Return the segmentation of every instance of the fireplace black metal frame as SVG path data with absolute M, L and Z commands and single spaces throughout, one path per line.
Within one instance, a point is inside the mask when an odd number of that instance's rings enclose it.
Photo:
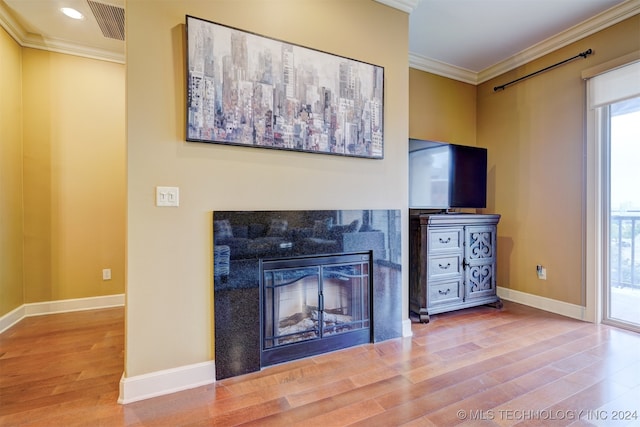
M 259 259 L 260 271 L 260 344 L 261 349 L 260 354 L 261 366 L 264 367 L 354 346 L 373 342 L 374 338 L 373 305 L 373 256 L 372 251 L 364 252 L 292 257 L 273 259 Z M 357 263 L 366 262 L 368 267 L 367 275 L 368 279 L 367 305 L 368 311 L 368 328 L 362 328 L 324 337 L 280 345 L 266 349 L 264 331 L 265 307 L 264 264 L 266 263 L 277 268 L 289 268 L 330 265 L 340 263 Z

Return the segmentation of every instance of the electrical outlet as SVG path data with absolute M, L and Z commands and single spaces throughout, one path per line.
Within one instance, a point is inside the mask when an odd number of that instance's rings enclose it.
M 539 280 L 547 280 L 546 268 L 541 265 L 537 265 L 536 268 L 536 272 Z
M 104 281 L 109 280 L 111 280 L 111 269 L 107 268 L 102 270 L 102 278 Z

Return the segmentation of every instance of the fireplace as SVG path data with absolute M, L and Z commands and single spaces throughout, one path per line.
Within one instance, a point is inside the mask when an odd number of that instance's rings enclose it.
M 261 288 L 261 330 L 262 334 L 261 365 L 265 366 L 360 344 L 371 342 L 370 317 L 370 253 L 362 253 L 267 260 L 261 262 L 262 281 Z
M 266 366 L 364 343 L 377 342 L 402 336 L 401 217 L 399 210 L 296 210 L 292 211 L 217 211 L 213 212 L 214 320 L 214 336 L 216 380 L 256 371 Z

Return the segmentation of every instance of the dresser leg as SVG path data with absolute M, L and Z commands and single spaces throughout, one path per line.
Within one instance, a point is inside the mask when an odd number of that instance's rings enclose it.
M 417 315 L 420 323 L 429 323 L 430 318 L 428 312 L 426 308 L 420 308 L 417 310 L 414 309 L 410 310 L 410 316 L 413 315 L 415 320 L 415 315 Z
M 503 308 L 503 304 L 501 300 L 498 298 L 495 302 L 487 304 L 488 305 L 493 307 L 497 309 L 501 309 Z

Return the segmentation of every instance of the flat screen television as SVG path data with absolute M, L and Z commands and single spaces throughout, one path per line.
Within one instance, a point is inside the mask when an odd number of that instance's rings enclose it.
M 448 144 L 430 141 L 409 139 L 409 207 L 413 209 L 442 209 L 446 210 L 456 208 L 486 208 L 487 161 L 487 152 L 486 148 Z

